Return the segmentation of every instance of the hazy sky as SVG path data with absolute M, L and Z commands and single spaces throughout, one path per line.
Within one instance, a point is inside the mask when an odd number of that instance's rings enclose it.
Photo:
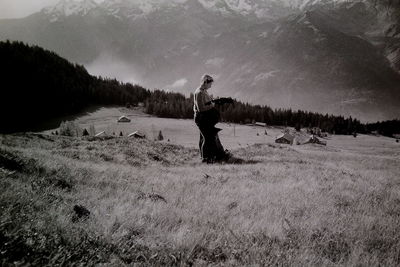
M 0 0 L 0 18 L 17 18 L 24 17 L 31 14 L 41 10 L 44 7 L 48 6 L 53 5 L 59 2 L 59 0 Z M 102 1 L 96 0 L 97 3 Z

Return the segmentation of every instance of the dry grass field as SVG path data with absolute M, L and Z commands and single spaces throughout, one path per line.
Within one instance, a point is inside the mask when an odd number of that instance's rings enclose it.
M 87 112 L 72 120 L 83 129 L 88 129 L 93 124 L 97 133 L 104 131 L 109 135 L 115 134 L 117 137 L 121 131 L 124 136 L 136 131 L 140 131 L 146 135 L 148 139 L 153 140 L 157 138 L 159 131 L 162 131 L 165 143 L 169 141 L 174 144 L 178 144 L 187 147 L 197 147 L 199 132 L 193 120 L 181 119 L 172 119 L 153 117 L 144 113 L 139 109 L 130 109 L 118 107 L 102 107 L 97 109 Z M 258 143 L 273 142 L 276 136 L 280 134 L 282 130 L 281 128 L 274 128 L 268 127 L 266 136 L 264 127 L 238 125 L 225 123 L 221 123 L 217 126 L 223 130 L 220 133 L 220 137 L 225 147 L 229 149 L 234 149 Z M 122 115 L 126 116 L 132 121 L 129 123 L 118 123 L 117 120 Z M 44 133 L 49 134 L 57 129 L 44 131 Z M 66 120 L 71 120 L 71 118 L 66 118 Z
M 400 266 L 400 144 L 389 138 L 360 135 L 356 138 L 348 136 L 331 136 L 327 146 L 313 145 L 294 146 L 273 144 L 272 137 L 252 136 L 261 140 L 242 147 L 236 137 L 221 137 L 236 157 L 243 159 L 242 164 L 202 164 L 195 146 L 197 139 L 185 143 L 185 147 L 170 143 L 126 138 L 61 137 L 42 134 L 0 135 L 0 181 L 2 189 L 0 195 L 0 265 L 42 265 L 121 266 L 128 265 L 263 266 Z M 164 135 L 169 135 L 167 128 L 163 128 Z

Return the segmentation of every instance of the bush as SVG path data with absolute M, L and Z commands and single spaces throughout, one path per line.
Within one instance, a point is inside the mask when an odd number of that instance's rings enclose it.
M 161 130 L 160 129 L 158 136 L 157 140 L 158 139 L 160 141 L 164 140 L 164 138 Z
M 75 123 L 71 121 L 66 121 L 68 122 L 63 122 L 60 124 L 59 133 L 60 135 L 67 136 L 72 136 L 70 137 L 76 136 L 80 136 L 80 133 L 82 133 L 82 131 L 80 127 Z

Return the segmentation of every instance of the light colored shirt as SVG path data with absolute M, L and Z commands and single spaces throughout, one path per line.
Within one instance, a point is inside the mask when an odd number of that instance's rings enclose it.
M 212 102 L 210 105 L 206 105 L 204 104 L 214 99 L 208 94 L 207 90 L 199 88 L 195 90 L 194 97 L 194 112 L 196 113 L 206 111 L 211 109 L 215 106 L 214 105 Z

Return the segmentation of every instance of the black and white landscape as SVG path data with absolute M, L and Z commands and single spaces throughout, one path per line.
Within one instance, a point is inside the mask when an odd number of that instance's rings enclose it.
M 84 64 L 92 74 L 116 78 L 123 81 L 137 83 L 149 88 L 158 88 L 188 94 L 196 88 L 203 73 L 212 73 L 216 76 L 215 95 L 230 96 L 255 104 L 268 105 L 274 108 L 289 108 L 356 117 L 364 121 L 384 120 L 397 118 L 400 113 L 400 40 L 399 7 L 397 3 L 389 1 L 292 0 L 171 0 L 117 0 L 104 2 L 63 0 L 23 19 L 0 20 L 0 38 L 22 41 L 49 49 L 73 62 Z
M 24 0 L 0 0 L 0 67 L 0 266 L 400 266 L 400 2 L 392 0 L 60 0 L 35 0 L 35 5 Z M 221 116 L 217 128 L 212 128 L 214 141 L 222 150 L 224 157 L 199 157 L 199 131 L 193 119 L 194 92 L 206 72 L 216 79 L 208 91 L 228 103 L 215 107 Z M 39 4 L 52 1 L 53 5 L 39 9 Z

